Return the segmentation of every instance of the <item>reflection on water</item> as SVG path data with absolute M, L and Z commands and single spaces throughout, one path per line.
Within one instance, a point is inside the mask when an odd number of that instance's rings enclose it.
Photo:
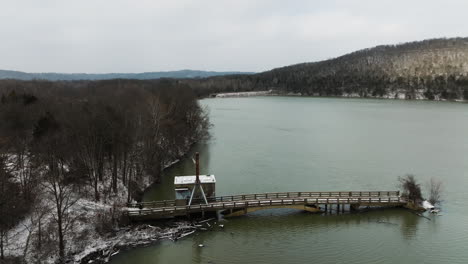
M 416 237 L 417 227 L 420 222 L 420 221 L 424 220 L 425 221 L 429 221 L 429 220 L 416 215 L 412 212 L 408 212 L 402 217 L 401 233 L 402 233 L 404 238 L 409 239 Z
M 382 255 L 380 247 L 393 248 L 401 243 L 401 239 L 406 240 L 415 238 L 418 224 L 423 220 L 429 221 L 403 209 L 372 210 L 359 213 L 330 214 L 326 215 L 311 214 L 291 209 L 275 209 L 256 212 L 242 217 L 222 220 L 223 228 L 216 226 L 210 231 L 199 232 L 194 235 L 175 242 L 165 241 L 146 248 L 135 249 L 118 255 L 112 259 L 112 263 L 304 263 L 313 258 L 325 261 L 331 255 L 338 262 L 347 260 L 347 256 L 339 252 L 348 251 L 352 248 L 365 254 L 371 259 L 378 262 L 392 255 L 391 250 Z M 293 262 L 283 262 L 288 260 Z
M 193 151 L 200 151 L 201 169 L 202 174 L 215 174 L 217 179 L 216 195 L 286 191 L 394 190 L 399 176 L 412 172 L 423 185 L 432 177 L 442 179 L 447 189 L 443 216 L 428 215 L 429 220 L 402 209 L 372 210 L 360 213 L 333 215 L 315 215 L 287 209 L 266 210 L 222 221 L 226 228 L 215 227 L 213 231 L 199 232 L 176 242 L 163 241 L 153 246 L 131 250 L 112 258 L 112 264 L 136 263 L 312 263 L 465 263 L 468 258 L 468 215 L 466 209 L 468 178 L 468 128 L 466 104 L 381 100 L 314 98 L 258 97 L 202 100 L 202 104 L 210 106 L 213 138 L 206 144 L 198 145 Z M 173 176 L 178 175 L 193 175 L 195 169 L 191 159 L 185 159 L 166 171 L 161 184 L 153 186 L 147 190 L 144 200 L 174 199 Z

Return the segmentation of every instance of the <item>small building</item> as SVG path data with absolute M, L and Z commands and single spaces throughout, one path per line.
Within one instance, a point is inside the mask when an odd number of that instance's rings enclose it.
M 174 179 L 175 193 L 176 205 L 186 205 L 190 198 L 192 192 L 195 186 L 196 178 L 195 174 L 192 176 L 176 176 Z M 212 198 L 210 197 L 215 197 L 215 186 L 216 182 L 215 175 L 201 175 L 199 176 L 201 187 L 202 187 L 207 199 Z M 199 201 L 203 199 L 202 195 L 198 187 L 193 198 L 195 201 Z

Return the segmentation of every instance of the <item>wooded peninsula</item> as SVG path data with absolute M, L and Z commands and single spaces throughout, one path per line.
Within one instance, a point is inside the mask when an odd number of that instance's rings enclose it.
M 62 262 L 94 243 L 98 246 L 117 227 L 125 225 L 122 209 L 128 202 L 141 200 L 143 190 L 161 179 L 163 169 L 184 156 L 193 144 L 207 138 L 210 124 L 207 111 L 199 105 L 198 99 L 228 92 L 272 91 L 280 95 L 321 96 L 445 100 L 468 100 L 468 38 L 435 39 L 396 45 L 388 45 L 357 51 L 331 60 L 293 65 L 255 74 L 239 74 L 201 78 L 191 78 L 142 80 L 128 79 L 59 81 L 0 79 L 0 257 L 4 259 L 6 250 L 19 262 L 43 263 L 47 260 Z

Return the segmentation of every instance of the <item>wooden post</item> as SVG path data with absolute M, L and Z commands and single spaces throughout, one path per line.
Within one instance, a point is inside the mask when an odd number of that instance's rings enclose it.
M 197 188 L 199 188 L 199 189 L 206 204 L 208 204 L 208 202 L 203 189 L 200 182 L 199 177 L 199 154 L 200 153 L 196 152 L 195 157 L 196 169 L 196 173 L 195 184 L 192 191 L 189 201 L 189 206 L 190 204 L 191 206 L 194 195 L 194 194 Z
M 199 154 L 197 151 L 195 155 L 196 167 L 196 184 L 199 184 L 200 183 L 199 176 Z

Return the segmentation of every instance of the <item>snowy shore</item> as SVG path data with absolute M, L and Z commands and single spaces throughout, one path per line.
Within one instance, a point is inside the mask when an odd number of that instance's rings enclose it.
M 190 222 L 169 220 L 154 226 L 146 224 L 124 224 L 129 221 L 125 217 L 128 189 L 119 178 L 118 181 L 118 194 L 102 192 L 111 187 L 110 177 L 105 177 L 103 182 L 98 183 L 98 189 L 104 194 L 98 202 L 94 201 L 91 186 L 82 186 L 79 192 L 74 191 L 72 195 L 76 201 L 68 210 L 72 220 L 70 226 L 65 235 L 66 263 L 104 263 L 108 261 L 111 255 L 115 255 L 119 250 L 139 246 L 143 246 L 165 238 L 173 239 L 192 231 L 196 228 Z M 35 209 L 23 218 L 16 226 L 9 230 L 5 248 L 6 258 L 24 259 L 26 263 L 58 263 L 58 255 L 56 241 L 53 199 L 44 191 L 39 191 L 37 202 L 33 207 L 41 207 L 40 215 Z M 37 234 L 41 228 L 50 243 L 45 243 L 39 251 L 33 241 L 37 240 Z M 147 175 L 138 180 L 140 189 L 144 190 L 153 183 L 151 176 Z M 166 169 L 178 163 L 183 156 L 191 149 L 193 144 L 189 144 L 186 149 L 185 153 L 180 153 L 179 158 L 168 163 L 163 167 Z M 18 171 L 11 173 L 15 176 L 12 180 L 17 180 Z
M 389 92 L 383 95 L 375 95 L 367 94 L 365 97 L 358 93 L 345 93 L 345 92 L 340 95 L 334 95 L 322 96 L 318 93 L 310 94 L 303 94 L 299 92 L 296 93 L 292 92 L 284 92 L 277 90 L 260 91 L 242 92 L 238 92 L 220 93 L 214 94 L 210 97 L 221 98 L 249 97 L 258 96 L 287 96 L 310 97 L 322 97 L 345 98 L 357 98 L 380 99 L 403 100 L 422 100 L 443 101 L 466 102 L 466 100 L 457 99 L 451 100 L 444 99 L 437 95 L 432 99 L 427 98 L 425 94 L 423 89 L 416 90 L 412 93 L 408 93 L 403 89 L 396 89 L 395 91 Z
M 268 90 L 270 91 L 259 91 L 245 92 L 241 92 L 223 93 L 219 93 L 214 96 L 217 98 L 222 98 L 241 97 L 260 96 L 271 95 L 272 91 L 273 90 Z

